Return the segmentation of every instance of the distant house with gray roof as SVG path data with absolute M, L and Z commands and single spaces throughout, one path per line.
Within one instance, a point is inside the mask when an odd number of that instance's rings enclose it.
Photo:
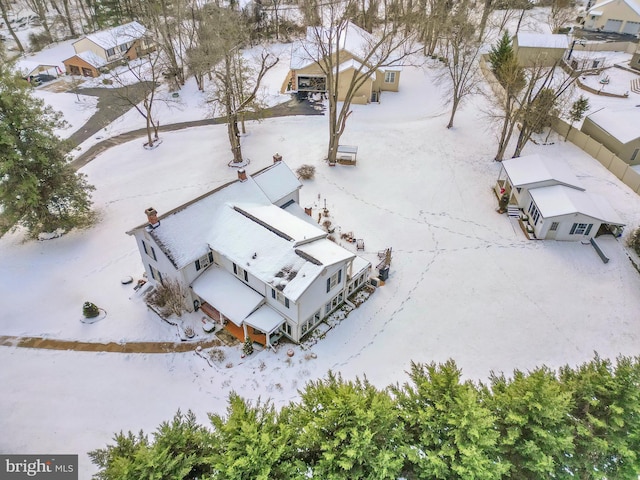
M 640 0 L 605 0 L 597 3 L 590 8 L 587 12 L 584 25 L 585 30 L 598 31 L 636 35 L 640 32 Z
M 185 292 L 185 307 L 190 311 L 199 309 L 243 342 L 247 338 L 266 346 L 271 346 L 283 335 L 297 343 L 366 283 L 370 276 L 371 266 L 369 262 L 327 238 L 328 234 L 299 205 L 300 182 L 284 162 L 279 161 L 251 176 L 239 169 L 238 179 L 159 216 L 153 208 L 145 210 L 149 221 L 127 232 L 135 238 L 148 279 L 154 286 L 170 279 L 182 285 Z
M 617 109 L 604 108 L 586 116 L 580 130 L 602 144 L 621 159 L 631 165 L 640 165 L 640 107 L 636 106 Z

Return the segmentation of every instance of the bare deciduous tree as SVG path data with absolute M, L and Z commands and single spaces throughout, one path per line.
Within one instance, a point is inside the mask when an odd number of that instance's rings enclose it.
M 0 11 L 2 18 L 18 48 L 21 53 L 25 51 L 23 46 L 14 30 L 12 25 L 8 18 L 8 0 L 0 0 Z
M 326 27 L 315 26 L 308 28 L 306 41 L 299 43 L 298 53 L 308 63 L 316 65 L 320 74 L 325 78 L 329 109 L 329 143 L 327 157 L 330 163 L 336 161 L 338 145 L 351 112 L 351 105 L 355 97 L 363 94 L 362 88 L 373 78 L 386 68 L 396 66 L 409 56 L 419 50 L 413 42 L 413 36 L 400 27 L 404 24 L 400 18 L 397 22 L 386 21 L 371 35 L 351 23 L 351 13 L 355 8 L 353 4 L 355 0 L 324 2 L 321 7 Z M 348 37 L 351 47 L 349 52 L 344 48 Z M 384 4 L 383 11 L 387 12 L 389 4 Z M 346 64 L 350 68 L 343 68 Z

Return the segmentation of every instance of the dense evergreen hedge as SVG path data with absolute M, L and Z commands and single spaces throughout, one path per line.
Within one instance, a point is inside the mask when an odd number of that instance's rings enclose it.
M 544 366 L 529 372 L 515 371 L 511 377 L 492 374 L 487 384 L 462 381 L 460 370 L 452 360 L 442 364 L 412 364 L 407 383 L 378 390 L 365 379 L 347 381 L 331 372 L 323 379 L 308 383 L 300 393 L 300 399 L 277 411 L 270 402 L 249 402 L 232 392 L 225 415 L 209 415 L 210 425 L 198 425 L 192 412 L 178 412 L 172 420 L 164 423 L 151 435 L 118 433 L 111 445 L 88 454 L 100 470 L 94 478 L 107 480 L 172 479 L 325 479 L 490 479 L 637 479 L 640 469 L 640 358 L 620 357 L 614 362 L 597 357 L 575 368 L 567 366 L 556 372 Z

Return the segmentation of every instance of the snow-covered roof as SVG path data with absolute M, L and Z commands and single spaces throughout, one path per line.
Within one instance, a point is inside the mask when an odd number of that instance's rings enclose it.
M 268 334 L 269 334 L 276 330 L 284 321 L 283 316 L 266 304 L 260 307 L 243 321 L 248 325 Z
M 268 205 L 272 204 L 250 176 L 245 182 L 236 181 L 218 188 L 159 217 L 160 225 L 149 233 L 178 270 L 182 268 L 208 252 L 207 237 L 211 229 L 220 224 L 217 216 L 225 204 L 241 199 L 245 202 L 252 202 L 256 204 Z M 145 228 L 147 224 L 142 224 L 139 228 Z
M 584 188 L 568 166 L 563 160 L 556 158 L 555 159 L 536 154 L 504 160 L 502 163 L 503 167 L 514 187 L 521 187 L 552 180 L 564 185 L 580 190 L 584 190 Z
M 254 221 L 259 223 L 269 230 L 293 243 L 293 246 L 298 246 L 305 243 L 326 237 L 327 233 L 316 225 L 303 221 L 287 212 L 281 208 L 271 204 L 265 205 L 246 204 L 244 202 L 233 205 L 235 210 Z
M 360 62 L 354 59 L 350 59 L 340 64 L 337 69 L 340 73 L 350 69 L 359 70 L 363 74 L 369 73 L 370 69 Z
M 47 68 L 52 68 L 56 69 L 58 67 L 55 65 L 38 63 L 40 62 L 25 59 L 21 59 L 15 63 L 14 69 L 18 72 L 24 77 L 27 77 L 38 71 L 43 67 Z
M 91 41 L 105 50 L 111 49 L 123 44 L 142 38 L 146 33 L 146 28 L 136 21 L 134 21 L 129 23 L 104 30 L 87 35 L 85 38 Z M 75 47 L 77 42 L 73 42 Z
M 518 47 L 552 48 L 567 49 L 569 44 L 568 36 L 563 34 L 550 34 L 528 33 L 519 32 L 517 35 L 517 41 Z
M 588 15 L 592 15 L 599 16 L 603 14 L 602 8 L 608 5 L 618 1 L 619 0 L 605 0 L 594 5 L 587 11 Z M 638 15 L 640 15 L 640 3 L 634 0 L 622 0 L 623 4 L 624 3 L 630 8 Z
M 290 66 L 292 70 L 300 69 L 313 64 L 318 57 L 319 49 L 316 43 L 321 39 L 335 39 L 336 34 L 336 30 L 332 28 L 320 27 L 307 27 L 306 40 L 294 43 L 292 47 Z M 368 56 L 370 61 L 366 63 L 373 64 L 380 63 L 376 57 L 376 52 L 369 56 L 373 47 L 376 45 L 376 40 L 372 34 L 350 22 L 347 22 L 339 33 L 340 37 L 339 42 L 339 50 L 345 50 L 362 61 Z M 385 70 L 397 71 L 401 69 L 401 64 L 384 66 Z
M 225 229 L 212 229 L 207 238 L 211 249 L 221 252 L 225 256 L 263 282 L 281 291 L 286 297 L 295 302 L 315 279 L 321 274 L 325 266 L 321 261 L 305 253 L 304 246 L 296 247 L 295 240 L 277 229 L 270 229 L 268 225 L 248 212 L 262 214 L 263 220 L 274 212 L 262 211 L 243 202 L 240 206 L 226 205 L 217 219 Z M 290 217 L 293 226 L 287 229 L 290 233 L 295 230 L 303 231 L 310 227 L 323 233 L 322 238 L 327 234 L 323 231 L 296 217 L 291 216 L 278 207 L 274 207 Z
M 604 198 L 593 194 L 560 185 L 553 186 L 537 188 L 530 190 L 531 196 L 539 210 L 541 215 L 545 218 L 549 218 L 578 213 L 591 217 L 604 223 L 615 225 L 624 225 L 618 214 L 613 209 Z
M 264 301 L 264 297 L 248 286 L 226 270 L 212 266 L 204 272 L 192 283 L 192 287 L 195 293 L 210 304 L 215 305 L 216 309 L 238 326 L 241 326 L 244 320 Z
M 106 59 L 103 58 L 91 51 L 86 51 L 76 54 L 75 56 L 83 60 L 93 67 L 98 68 L 105 66 L 108 63 Z
M 333 265 L 351 259 L 356 258 L 356 255 L 338 245 L 334 242 L 324 237 L 323 239 L 299 246 L 298 249 L 313 258 L 318 260 L 325 266 Z
M 604 108 L 586 116 L 586 118 L 590 119 L 593 123 L 611 135 L 619 141 L 624 144 L 640 138 L 640 107 L 629 107 L 622 109 L 616 109 Z
M 301 188 L 302 184 L 288 166 L 282 162 L 277 162 L 254 175 L 253 179 L 271 202 L 275 203 L 299 188 Z

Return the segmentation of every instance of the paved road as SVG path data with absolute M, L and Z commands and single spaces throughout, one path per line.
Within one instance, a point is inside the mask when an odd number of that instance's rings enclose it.
M 116 145 L 146 136 L 147 130 L 143 128 L 108 138 L 94 145 L 75 159 L 72 164 L 77 170 L 85 165 L 101 153 Z M 324 115 L 324 110 L 313 103 L 293 97 L 293 98 L 283 103 L 267 109 L 263 113 L 262 118 L 304 115 Z M 115 115 L 119 107 L 111 107 L 107 105 L 106 109 L 100 109 L 78 132 L 83 131 L 80 135 L 85 135 L 85 131 L 93 133 L 86 134 L 85 140 L 111 122 L 107 119 L 112 115 L 116 118 L 122 114 Z M 184 122 L 160 126 L 160 132 L 173 131 L 193 127 L 226 123 L 226 117 L 216 118 Z M 248 115 L 249 120 L 257 117 Z M 71 136 L 72 141 L 76 133 Z

